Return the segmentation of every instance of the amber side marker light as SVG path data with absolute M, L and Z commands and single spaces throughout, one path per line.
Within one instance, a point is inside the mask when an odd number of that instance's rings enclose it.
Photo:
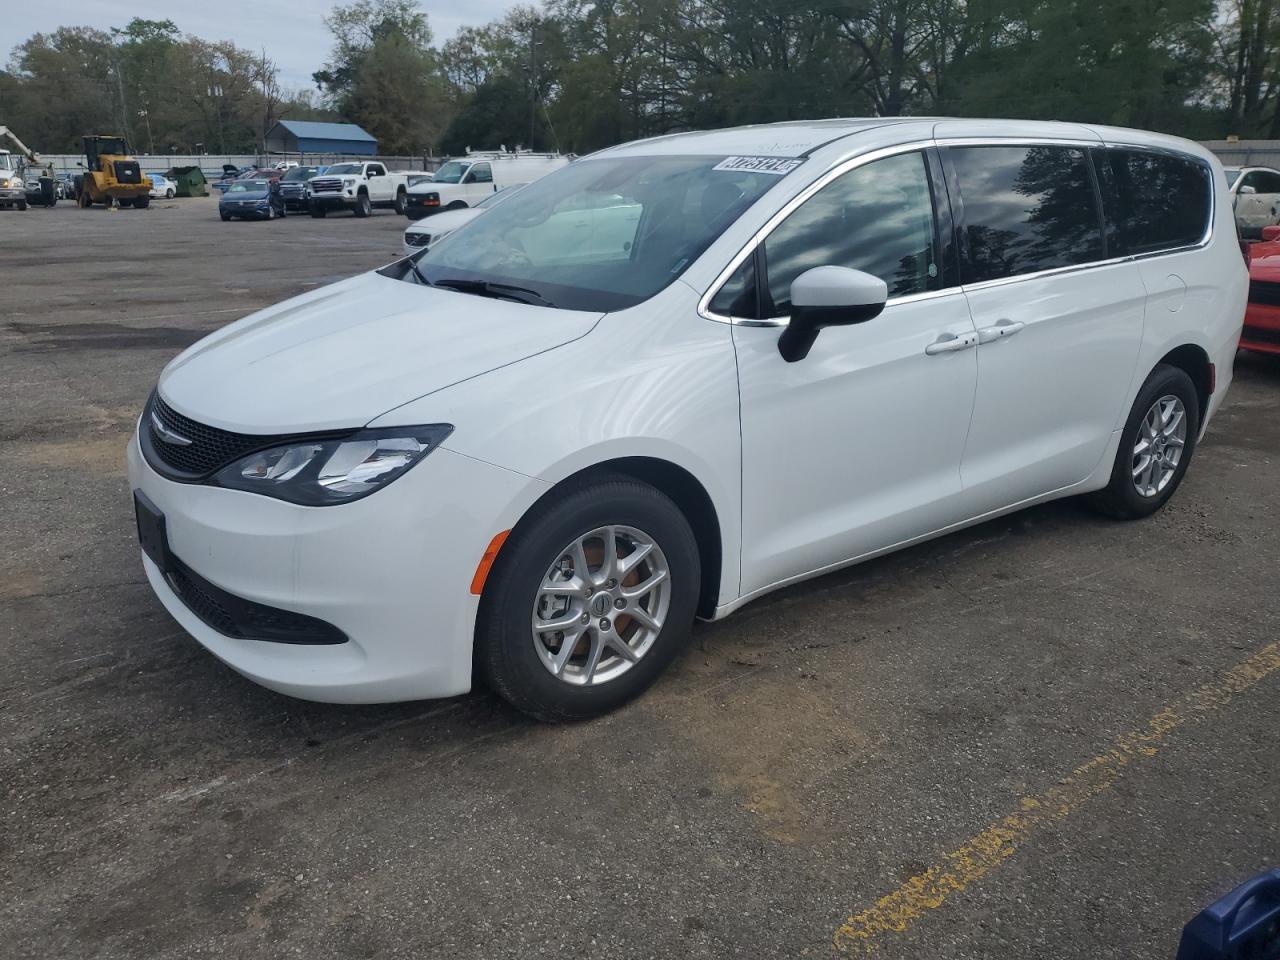
M 497 534 L 492 538 L 481 559 L 474 574 L 470 589 L 471 594 L 479 596 L 482 592 L 488 575 L 497 556 L 511 531 L 507 529 Z

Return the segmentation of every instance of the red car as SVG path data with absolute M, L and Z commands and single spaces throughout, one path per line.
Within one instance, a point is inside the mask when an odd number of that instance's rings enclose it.
M 1263 241 L 1250 244 L 1249 255 L 1250 289 L 1240 346 L 1250 350 L 1280 355 L 1280 226 L 1263 227 Z

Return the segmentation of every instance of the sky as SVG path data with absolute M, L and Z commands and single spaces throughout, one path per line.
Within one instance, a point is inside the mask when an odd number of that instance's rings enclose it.
M 181 31 L 209 40 L 230 40 L 247 49 L 262 50 L 279 65 L 282 84 L 289 89 L 312 88 L 310 76 L 327 58 L 332 40 L 321 19 L 338 0 L 221 0 L 217 3 L 175 4 L 168 0 L 100 0 L 89 5 L 82 0 L 43 0 L 37 3 L 19 3 L 5 6 L 5 16 L 0 21 L 0 63 L 7 64 L 14 47 L 36 32 L 48 32 L 60 26 L 123 27 L 131 18 L 172 19 Z M 424 0 L 418 5 L 428 16 L 437 45 L 452 36 L 462 26 L 482 25 L 498 18 L 518 4 L 513 0 Z

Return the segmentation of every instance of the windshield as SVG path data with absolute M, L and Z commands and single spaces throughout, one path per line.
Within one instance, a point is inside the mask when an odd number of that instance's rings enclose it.
M 268 181 L 262 180 L 241 180 L 231 185 L 228 191 L 229 193 L 240 192 L 265 192 L 268 188 Z
M 1235 182 L 1239 177 L 1241 173 L 1241 169 L 1235 168 L 1224 168 L 1224 174 L 1228 187 L 1233 186 Z
M 449 243 L 431 247 L 417 265 L 431 283 L 463 281 L 520 286 L 561 308 L 598 311 L 617 310 L 640 303 L 667 286 L 759 197 L 783 177 L 740 168 L 716 169 L 725 157 L 655 157 L 605 157 L 575 162 L 525 187 L 457 231 Z
M 298 166 L 290 169 L 281 179 L 285 182 L 305 181 L 319 173 L 319 167 L 309 167 Z
M 362 170 L 362 165 L 357 163 L 339 163 L 327 168 L 326 173 L 328 174 L 341 175 L 360 174 Z
M 434 182 L 455 184 L 460 182 L 470 164 L 458 161 L 449 161 L 435 171 L 432 178 Z

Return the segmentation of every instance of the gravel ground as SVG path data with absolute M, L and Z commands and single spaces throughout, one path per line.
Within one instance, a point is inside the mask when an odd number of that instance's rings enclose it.
M 0 956 L 32 958 L 258 956 L 511 958 L 938 957 L 1171 958 L 1182 923 L 1221 892 L 1280 859 L 1280 651 L 1280 362 L 1241 354 L 1232 391 L 1172 505 L 1145 523 L 1109 523 L 1070 500 L 1031 510 L 766 597 L 720 624 L 698 626 L 690 652 L 638 703 L 598 722 L 553 728 L 529 723 L 483 691 L 449 701 L 358 708 L 307 704 L 264 691 L 223 667 L 176 627 L 144 583 L 122 456 L 133 421 L 164 363 L 184 346 L 253 309 L 392 259 L 405 221 L 392 215 L 221 224 L 211 200 L 176 201 L 142 211 L 0 210 L 0 530 Z

